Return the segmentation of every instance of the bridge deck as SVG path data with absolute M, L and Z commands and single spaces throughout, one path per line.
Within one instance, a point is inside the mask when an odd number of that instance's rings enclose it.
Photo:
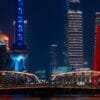
M 7 94 L 11 95 L 16 94 L 21 94 L 19 95 L 23 94 L 21 95 L 25 94 L 23 95 L 27 94 L 25 95 L 39 96 L 39 97 L 42 96 L 47 97 L 45 96 L 50 96 L 65 95 L 63 96 L 70 95 L 92 95 L 92 96 L 96 94 L 97 95 L 99 95 L 100 93 L 100 87 L 76 87 L 62 86 L 33 86 L 27 87 L 23 86 L 23 87 L 21 86 L 17 86 L 19 87 L 1 87 L 0 90 L 0 94 Z
M 72 86 L 58 85 L 35 85 L 25 86 L 19 85 L 21 86 L 8 86 L 4 87 L 6 86 L 2 87 L 1 85 L 0 90 L 4 90 L 2 89 L 6 90 L 7 88 L 7 90 L 16 89 L 41 89 L 46 88 L 51 89 L 49 88 L 58 89 L 56 88 L 60 89 L 58 88 L 67 89 L 98 89 L 99 91 L 100 87 L 100 86 Z

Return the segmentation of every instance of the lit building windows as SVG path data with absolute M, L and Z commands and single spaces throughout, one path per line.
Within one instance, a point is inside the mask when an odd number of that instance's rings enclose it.
M 18 23 L 23 23 L 23 17 L 22 16 L 18 16 Z
M 18 28 L 18 32 L 23 32 L 23 25 L 20 25 L 19 23 Z
M 95 47 L 94 52 L 94 66 L 93 67 L 94 71 L 100 71 L 100 18 L 99 20 L 100 16 L 100 12 L 96 12 L 96 18 L 95 25 L 96 23 L 95 30 L 95 44 L 94 49 Z
M 20 6 L 18 9 L 18 14 L 23 14 L 23 10 Z
M 73 1 L 69 1 L 67 2 L 68 8 L 68 10 L 66 15 L 67 21 L 65 19 L 66 23 L 65 27 L 66 39 L 65 45 L 66 49 L 66 55 L 65 64 L 68 64 L 76 68 L 77 70 L 76 66 L 77 67 L 76 65 L 78 65 L 79 68 L 82 68 L 83 66 L 83 58 L 84 60 L 83 55 L 83 27 L 82 14 L 83 14 L 81 10 L 80 11 L 79 7 L 75 7 L 76 8 L 77 8 L 79 9 L 74 9 L 74 5 L 75 6 L 76 6 L 75 3 L 79 4 L 77 6 L 81 5 L 80 4 L 79 0 L 71 0 Z M 70 5 L 71 3 L 71 7 Z

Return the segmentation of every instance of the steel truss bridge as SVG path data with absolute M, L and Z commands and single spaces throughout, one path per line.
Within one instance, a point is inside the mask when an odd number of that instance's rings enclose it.
M 35 74 L 33 74 L 22 72 L 8 71 L 0 71 L 0 84 L 1 88 L 3 85 L 4 87 L 9 86 L 14 86 L 23 85 L 32 84 L 36 84 L 36 83 L 40 84 L 40 82 L 38 78 Z
M 99 88 L 100 90 L 100 71 L 80 71 L 70 72 L 58 74 L 53 74 L 51 77 L 51 81 L 48 83 L 42 83 L 36 75 L 34 74 L 23 72 L 7 71 L 0 71 L 0 89 L 14 89 L 29 88 Z
M 100 71 L 76 71 L 74 72 L 70 72 L 66 73 L 56 74 L 52 75 L 52 83 L 55 84 L 62 84 L 68 86 L 90 86 L 95 85 L 96 86 L 100 86 Z

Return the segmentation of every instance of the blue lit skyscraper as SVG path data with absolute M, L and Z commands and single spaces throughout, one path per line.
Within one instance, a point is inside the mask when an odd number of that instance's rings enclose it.
M 66 11 L 65 16 L 65 39 L 66 37 L 65 46 L 66 49 L 65 54 L 66 58 L 65 59 L 65 64 L 67 64 L 74 67 L 75 69 L 80 68 L 84 67 L 83 66 L 83 27 L 82 23 L 83 25 L 82 19 L 83 21 L 82 16 L 82 11 L 80 9 L 80 1 L 78 0 L 65 0 L 65 11 L 66 9 L 65 13 Z
M 12 51 L 11 49 L 12 52 L 11 57 L 12 61 L 11 66 L 13 70 L 18 71 L 22 71 L 26 70 L 26 66 L 27 68 L 26 64 L 27 60 L 26 62 L 27 58 L 28 54 L 27 55 L 28 51 L 27 53 L 27 47 L 25 43 L 24 34 L 24 13 L 23 15 L 24 11 L 23 12 L 24 8 L 23 10 L 24 3 L 23 5 L 24 0 L 18 0 L 17 3 L 17 13 L 15 23 L 15 30 L 14 43 L 12 47 Z

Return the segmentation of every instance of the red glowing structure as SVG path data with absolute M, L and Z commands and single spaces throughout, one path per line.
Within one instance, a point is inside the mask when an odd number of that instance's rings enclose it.
M 95 43 L 94 56 L 94 61 L 93 64 L 94 62 L 93 67 L 93 71 L 100 71 L 100 12 L 97 12 L 96 15 L 96 22 L 95 35 Z M 93 78 L 93 85 L 97 85 L 97 82 L 99 78 L 100 77 L 95 75 Z
M 96 27 L 96 38 L 95 43 L 96 41 L 95 45 L 95 49 L 94 60 L 94 65 L 93 70 L 96 71 L 100 71 L 100 25 L 99 25 L 97 26 Z

